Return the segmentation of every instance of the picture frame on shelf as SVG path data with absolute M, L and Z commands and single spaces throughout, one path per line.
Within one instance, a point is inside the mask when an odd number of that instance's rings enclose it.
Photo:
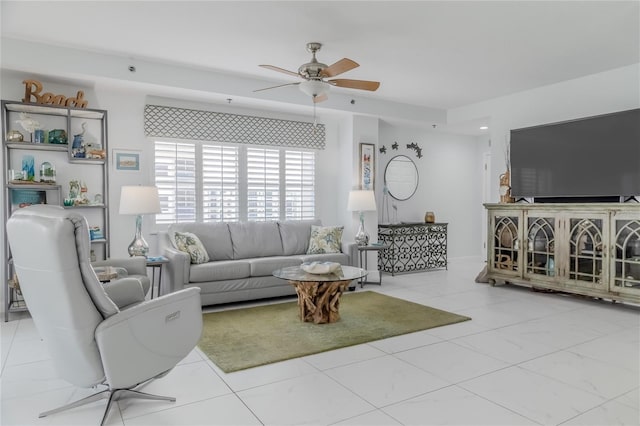
M 365 190 L 375 190 L 375 145 L 367 143 L 360 143 L 359 148 L 359 173 L 360 177 L 359 181 L 360 189 Z
M 140 156 L 141 152 L 136 150 L 128 150 L 114 149 L 113 152 L 114 169 L 120 171 L 140 171 Z

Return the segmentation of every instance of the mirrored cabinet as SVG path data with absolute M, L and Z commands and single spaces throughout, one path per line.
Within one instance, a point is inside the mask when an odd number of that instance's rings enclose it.
M 485 205 L 489 213 L 488 277 L 494 282 L 508 282 L 530 286 L 534 288 L 548 289 L 624 301 L 640 302 L 640 204 L 635 203 L 617 204 L 489 204 Z

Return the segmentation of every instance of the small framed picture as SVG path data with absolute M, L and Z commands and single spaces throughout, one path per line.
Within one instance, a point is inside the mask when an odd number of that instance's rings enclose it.
M 360 188 L 364 190 L 375 190 L 375 144 L 360 143 L 360 152 L 359 156 L 360 166 L 359 164 L 360 172 Z
M 116 170 L 123 171 L 140 171 L 140 151 L 126 150 L 118 150 L 114 149 L 113 152 L 114 166 Z

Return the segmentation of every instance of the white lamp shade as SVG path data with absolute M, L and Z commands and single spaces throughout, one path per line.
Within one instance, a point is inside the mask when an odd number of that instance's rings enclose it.
M 316 96 L 321 96 L 328 93 L 330 88 L 329 84 L 321 81 L 315 80 L 305 80 L 298 85 L 301 91 L 309 96 L 315 97 Z
M 370 190 L 352 190 L 349 194 L 347 210 L 352 211 L 376 211 L 376 203 L 374 193 L 374 191 Z
M 119 214 L 143 215 L 146 214 L 155 214 L 161 212 L 158 190 L 157 186 L 123 186 L 121 190 Z

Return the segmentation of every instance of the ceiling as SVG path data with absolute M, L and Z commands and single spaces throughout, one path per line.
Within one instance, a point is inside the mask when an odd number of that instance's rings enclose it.
M 255 89 L 298 80 L 292 77 L 261 68 L 257 64 L 269 64 L 294 71 L 311 58 L 304 45 L 312 40 L 324 44 L 317 58 L 328 65 L 344 57 L 354 59 L 361 66 L 339 77 L 381 81 L 380 90 L 371 93 L 337 88 L 331 90 L 382 100 L 440 109 L 449 109 L 640 62 L 640 1 L 338 1 L 257 1 L 111 1 L 107 2 L 83 1 L 3 1 L 1 5 L 3 37 L 84 49 L 136 59 L 156 61 L 224 73 L 232 73 L 260 83 Z

